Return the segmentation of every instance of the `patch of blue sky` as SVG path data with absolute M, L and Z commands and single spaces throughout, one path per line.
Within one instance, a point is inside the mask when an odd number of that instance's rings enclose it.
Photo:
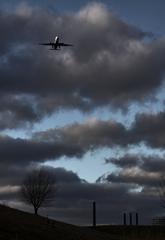
M 129 109 L 124 111 L 120 109 L 114 111 L 109 107 L 98 108 L 94 111 L 92 111 L 88 113 L 84 113 L 78 110 L 70 110 L 66 111 L 62 110 L 56 113 L 55 113 L 48 117 L 46 117 L 40 122 L 35 124 L 33 130 L 34 131 L 42 131 L 46 130 L 50 128 L 57 128 L 72 124 L 77 123 L 83 124 L 84 123 L 90 119 L 97 119 L 105 121 L 116 121 L 123 124 L 127 127 L 131 127 L 130 126 L 133 122 L 137 113 L 156 114 L 162 111 L 164 111 L 164 100 L 163 93 L 164 87 L 160 95 L 160 99 L 156 100 L 149 101 L 145 101 L 141 103 L 134 103 L 129 106 L 128 108 Z
M 134 185 L 134 187 L 129 189 L 129 192 L 132 193 L 137 193 L 142 192 L 143 188 L 144 187 L 140 186 L 137 184 L 138 185 Z
M 134 154 L 140 156 L 153 156 L 158 155 L 156 156 L 164 157 L 165 155 L 165 150 L 160 148 L 152 148 L 148 146 L 143 142 L 141 143 L 140 143 L 136 145 L 130 145 L 127 149 L 127 153 L 132 154 Z
M 91 119 L 96 119 L 106 121 L 116 121 L 124 124 L 127 125 L 129 121 L 132 121 L 128 118 L 132 118 L 133 114 L 129 116 L 119 109 L 120 110 L 113 111 L 108 107 L 104 107 L 102 108 L 97 108 L 97 110 L 86 113 L 82 112 L 78 110 L 70 110 L 66 111 L 62 110 L 55 113 L 48 117 L 46 117 L 40 122 L 35 124 L 33 128 L 33 131 L 44 131 L 51 128 L 58 128 L 76 123 L 78 123 L 82 124 L 86 122 Z M 138 113 L 138 108 L 137 111 Z
M 62 110 L 55 113 L 48 117 L 43 118 L 41 121 L 32 125 L 27 128 L 14 129 L 2 131 L 2 133 L 7 134 L 10 136 L 15 138 L 20 137 L 25 138 L 29 138 L 33 132 L 36 132 L 45 131 L 51 128 L 58 128 L 76 123 L 78 123 L 82 124 L 89 120 L 90 119 L 97 119 L 105 121 L 116 121 L 124 125 L 129 128 L 133 122 L 137 113 L 142 113 L 155 114 L 164 111 L 164 97 L 163 90 L 164 92 L 164 87 L 162 87 L 162 89 L 158 97 L 158 101 L 156 100 L 148 101 L 141 103 L 131 104 L 128 109 L 128 111 L 123 111 L 119 109 L 115 111 L 114 111 L 109 107 L 98 108 L 98 109 L 92 112 L 88 113 L 84 113 L 80 111 L 76 110 L 72 110 L 68 111 Z
M 6 135 L 13 138 L 18 139 L 16 138 L 25 139 L 29 139 L 31 136 L 31 130 L 25 129 L 21 128 L 23 129 L 6 129 L 2 131 L 1 130 L 1 135 Z
M 57 168 L 58 167 L 64 168 L 69 171 L 72 171 L 78 174 L 79 177 L 91 183 L 94 183 L 99 177 L 107 172 L 111 172 L 115 170 L 116 168 L 114 165 L 110 164 L 105 164 L 105 158 L 110 158 L 108 157 L 113 156 L 112 150 L 107 148 L 103 149 L 92 152 L 89 152 L 84 155 L 81 159 L 75 158 L 69 158 L 63 157 L 58 160 L 53 161 L 53 160 L 45 162 L 44 165 L 47 165 L 52 166 Z
M 113 12 L 120 16 L 122 19 L 131 24 L 135 25 L 144 31 L 154 33 L 156 37 L 157 36 L 164 35 L 165 31 L 164 30 L 163 22 L 165 21 L 164 9 L 165 5 L 165 1 L 163 0 L 156 0 L 158 1 L 152 0 L 144 0 L 146 1 L 141 0 L 137 1 L 127 0 L 124 1 L 120 0 L 113 0 L 109 1 L 107 0 L 103 0 L 105 1 L 100 1 L 107 4 Z
M 23 0 L 25 1 L 19 0 L 11 0 L 5 1 L 7 0 L 1 0 L 1 3 L 0 8 L 2 9 L 13 10 L 11 9 L 21 4 L 27 4 L 31 6 L 44 8 L 48 8 L 54 10 L 61 11 L 59 12 L 71 11 L 75 11 L 86 5 L 87 3 L 91 2 L 95 2 L 97 1 L 82 0 L 72 1 L 74 0 L 69 1 L 59 0 Z
M 47 161 L 43 164 L 55 167 L 60 167 L 64 168 L 69 171 L 72 171 L 78 174 L 79 177 L 91 183 L 94 183 L 98 178 L 106 173 L 110 173 L 116 171 L 118 168 L 114 165 L 110 163 L 108 164 L 105 163 L 105 159 L 114 158 L 119 158 L 125 155 L 126 154 L 134 154 L 140 156 L 152 156 L 156 155 L 161 157 L 165 156 L 165 150 L 158 149 L 154 149 L 147 146 L 143 143 L 141 143 L 137 145 L 130 145 L 129 147 L 125 148 L 115 147 L 117 148 L 105 148 L 99 149 L 93 152 L 89 152 L 84 155 L 81 159 L 74 157 L 76 158 L 71 158 L 63 157 L 57 160 L 53 160 Z

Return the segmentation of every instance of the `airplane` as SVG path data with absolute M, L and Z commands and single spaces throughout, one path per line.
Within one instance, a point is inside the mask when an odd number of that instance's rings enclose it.
M 39 43 L 39 45 L 51 46 L 52 48 L 49 50 L 61 50 L 59 49 L 63 46 L 74 46 L 71 44 L 67 44 L 60 42 L 59 41 L 59 36 L 56 36 L 53 43 L 52 41 L 51 43 L 51 41 L 48 43 Z

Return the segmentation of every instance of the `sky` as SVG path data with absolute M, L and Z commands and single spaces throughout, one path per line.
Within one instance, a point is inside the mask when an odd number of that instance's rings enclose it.
M 153 1 L 108 0 L 102 1 L 52 1 L 5 1 L 0 2 L 0 90 L 1 94 L 0 111 L 0 201 L 11 206 L 32 211 L 32 209 L 22 203 L 18 197 L 18 189 L 26 174 L 34 168 L 43 166 L 55 172 L 60 187 L 54 205 L 50 208 L 42 209 L 41 213 L 59 220 L 75 224 L 87 225 L 92 223 L 91 214 L 91 201 L 96 200 L 98 215 L 97 223 L 102 224 L 121 224 L 123 212 L 138 211 L 140 215 L 140 224 L 150 224 L 152 218 L 163 214 L 158 187 L 165 170 L 165 98 L 164 94 L 165 86 L 164 76 L 165 72 L 165 65 L 164 10 L 165 4 L 163 0 Z M 38 45 L 38 43 L 52 41 L 57 34 L 62 42 L 73 43 L 73 47 L 63 48 L 59 51 L 49 51 L 49 47 Z

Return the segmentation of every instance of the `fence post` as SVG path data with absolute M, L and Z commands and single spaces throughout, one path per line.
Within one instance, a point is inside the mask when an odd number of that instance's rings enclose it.
M 130 225 L 132 225 L 132 213 L 131 212 L 129 213 Z
M 96 203 L 97 202 L 93 201 L 93 227 L 97 226 L 96 225 Z
M 126 217 L 126 213 L 123 213 L 123 224 L 126 225 L 127 225 Z
M 137 226 L 139 221 L 138 217 L 138 213 L 136 211 L 136 224 Z

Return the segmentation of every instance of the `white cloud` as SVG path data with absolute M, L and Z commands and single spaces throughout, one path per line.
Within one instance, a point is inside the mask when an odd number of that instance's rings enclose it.
M 80 20 L 83 21 L 87 22 L 97 27 L 106 27 L 108 24 L 110 18 L 108 17 L 110 16 L 108 11 L 105 5 L 100 3 L 91 3 L 93 4 L 88 4 L 86 7 L 79 11 L 77 15 Z
M 16 8 L 15 13 L 19 16 L 24 18 L 28 18 L 32 15 L 33 9 L 29 4 L 28 6 L 28 3 L 24 1 L 20 3 L 19 4 Z

